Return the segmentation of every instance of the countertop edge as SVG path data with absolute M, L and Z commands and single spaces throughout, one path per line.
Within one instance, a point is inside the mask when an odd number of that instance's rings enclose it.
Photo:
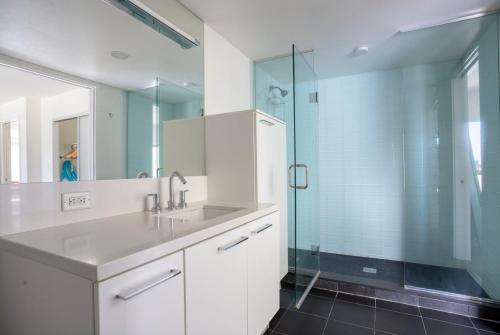
M 35 261 L 42 264 L 85 278 L 93 282 L 100 282 L 120 274 L 174 253 L 223 233 L 244 225 L 259 218 L 275 212 L 279 210 L 278 205 L 274 204 L 266 208 L 259 209 L 221 223 L 192 233 L 174 240 L 166 242 L 150 248 L 145 249 L 129 255 L 98 266 L 55 254 L 6 239 L 0 238 L 0 250 Z
M 143 265 L 177 252 L 194 245 L 231 230 L 235 229 L 248 223 L 275 212 L 279 210 L 278 205 L 274 205 L 267 208 L 257 210 L 247 214 L 187 235 L 175 240 L 164 243 L 102 265 L 97 268 L 97 281 L 103 281 L 110 278 Z

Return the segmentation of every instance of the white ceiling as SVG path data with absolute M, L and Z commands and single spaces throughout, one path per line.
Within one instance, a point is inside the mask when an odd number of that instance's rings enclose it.
M 79 89 L 79 87 L 45 77 L 40 76 L 16 69 L 4 66 L 0 66 L 0 105 L 17 99 L 23 97 L 49 97 L 73 90 Z
M 188 82 L 203 83 L 203 23 L 175 0 L 143 0 L 147 5 L 191 35 L 201 41 L 202 46 L 185 50 L 164 36 L 102 0 L 0 0 L 0 53 L 67 73 L 113 86 L 130 89 L 143 88 L 152 84 L 157 75 L 176 83 Z M 132 56 L 123 62 L 110 57 L 110 51 L 124 51 Z
M 452 18 L 500 8 L 500 0 L 276 0 L 180 0 L 190 9 L 234 45 L 253 60 L 258 60 L 291 53 L 291 46 L 293 42 L 303 50 L 315 49 L 315 69 L 320 78 L 342 75 L 358 71 L 359 64 L 353 64 L 352 52 L 355 47 L 366 44 L 373 50 L 386 48 L 386 52 L 376 56 L 383 63 L 375 66 L 388 66 L 387 58 L 394 48 L 402 48 L 392 40 L 399 30 L 424 25 L 435 24 Z M 370 70 L 370 66 L 361 66 L 363 71 Z M 427 51 L 437 45 L 426 45 Z M 437 40 L 425 40 L 429 42 Z

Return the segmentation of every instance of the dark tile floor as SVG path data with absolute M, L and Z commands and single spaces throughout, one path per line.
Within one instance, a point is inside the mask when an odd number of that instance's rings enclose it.
M 323 276 L 333 275 L 334 276 L 342 276 L 342 278 L 332 278 L 351 282 L 354 280 L 361 280 L 360 284 L 370 284 L 370 282 L 376 281 L 378 286 L 391 286 L 402 287 L 404 280 L 404 263 L 399 261 L 392 261 L 388 260 L 362 257 L 352 256 L 321 252 L 320 257 L 321 271 Z M 377 273 L 368 273 L 363 271 L 364 268 L 377 269 Z
M 489 298 L 488 294 L 483 290 L 466 270 L 446 267 L 388 260 L 336 254 L 321 252 L 320 255 L 321 273 L 321 277 L 326 279 L 337 280 L 371 286 L 390 289 L 402 289 L 405 284 L 416 288 L 422 288 L 445 292 L 449 292 L 474 297 Z M 365 272 L 371 269 L 376 269 L 376 273 Z M 307 254 L 307 251 L 301 251 L 299 255 Z
M 410 286 L 460 294 L 474 297 L 489 298 L 489 296 L 466 270 L 453 268 L 405 262 L 404 266 L 405 284 Z
M 323 294 L 317 290 L 308 296 L 300 310 L 296 309 L 294 305 L 294 291 L 281 290 L 281 308 L 271 322 L 266 335 L 362 335 L 366 334 L 379 335 L 395 334 L 402 335 L 487 335 L 500 334 L 500 323 L 452 314 L 406 305 L 341 293 L 337 294 L 328 293 Z

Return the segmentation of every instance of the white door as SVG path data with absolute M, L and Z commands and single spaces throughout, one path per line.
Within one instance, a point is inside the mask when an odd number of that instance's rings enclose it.
M 92 169 L 92 149 L 91 130 L 90 117 L 87 115 L 85 116 L 78 117 L 78 174 L 79 180 L 84 181 L 93 180 Z
M 250 238 L 248 248 L 248 335 L 261 335 L 279 308 L 280 273 L 279 242 L 279 229 L 280 221 L 278 212 L 272 214 L 249 223 Z
M 98 326 L 100 335 L 180 335 L 185 334 L 184 323 L 184 290 L 183 257 L 182 251 L 140 267 L 98 284 L 97 290 L 98 298 Z
M 185 250 L 186 286 L 186 334 L 191 335 L 247 335 L 247 264 L 248 230 L 247 226 L 243 226 L 193 246 Z
M 287 209 L 287 162 L 286 155 L 287 151 L 286 142 L 286 126 L 282 123 L 274 119 L 261 114 L 257 113 L 256 119 L 257 145 L 257 173 L 258 195 L 258 202 L 265 203 L 278 203 L 281 215 L 280 232 L 280 272 L 281 278 L 285 276 L 288 271 L 288 232 Z

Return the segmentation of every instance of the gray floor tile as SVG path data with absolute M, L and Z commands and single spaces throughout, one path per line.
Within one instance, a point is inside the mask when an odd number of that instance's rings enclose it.
M 448 323 L 432 319 L 428 319 L 424 318 L 425 327 L 427 335 L 477 335 L 476 329 Z
M 375 299 L 367 297 L 349 294 L 343 293 L 339 293 L 336 299 L 339 300 L 365 305 L 373 307 L 375 306 Z
M 464 316 L 450 313 L 447 313 L 439 311 L 429 309 L 421 308 L 422 317 L 427 318 L 435 319 L 452 323 L 464 326 L 474 327 L 469 317 Z
M 282 318 L 286 311 L 286 309 L 280 308 L 271 321 L 270 320 L 269 326 L 271 329 L 275 329 L 279 322 L 281 318 Z
M 373 335 L 373 329 L 365 328 L 337 321 L 330 319 L 325 330 L 324 335 Z
M 301 307 L 298 311 L 305 313 L 312 314 L 326 318 L 329 316 L 331 309 L 334 300 L 329 298 L 320 297 L 309 295 L 304 302 Z M 296 309 L 294 306 L 293 308 L 295 311 Z
M 393 302 L 381 300 L 377 300 L 376 303 L 376 307 L 386 309 L 403 313 L 415 315 L 420 316 L 420 312 L 418 307 L 416 306 L 401 304 Z
M 353 324 L 369 328 L 373 328 L 374 326 L 375 309 L 373 307 L 357 304 L 355 304 L 339 300 L 336 300 L 331 314 L 330 319 L 334 320 Z
M 282 289 L 280 292 L 280 307 L 283 308 L 287 309 L 288 308 L 293 304 L 295 300 L 295 296 L 293 291 L 289 290 Z
M 395 334 L 402 335 L 426 335 L 423 327 L 422 318 L 418 316 L 411 315 L 380 309 L 376 309 L 376 316 L 375 329 L 388 332 Z
M 472 321 L 476 328 L 487 331 L 491 332 L 500 333 L 500 323 L 485 320 L 481 319 L 472 319 Z
M 289 335 L 321 335 L 326 324 L 327 320 L 319 317 L 306 314 L 298 312 L 292 310 L 288 310 L 283 316 L 280 321 L 276 329 L 277 332 L 283 333 Z

